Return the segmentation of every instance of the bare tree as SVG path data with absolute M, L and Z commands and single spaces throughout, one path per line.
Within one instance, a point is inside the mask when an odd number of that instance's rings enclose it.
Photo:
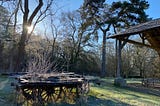
M 49 56 L 45 53 L 38 53 L 38 51 L 36 57 L 31 57 L 28 62 L 28 66 L 27 67 L 29 68 L 26 70 L 30 73 L 46 73 L 47 71 L 51 70 L 53 63 L 50 62 L 50 57 L 47 57 Z M 54 71 L 56 70 L 56 65 L 55 64 L 53 72 Z
M 21 4 L 25 4 L 22 6 L 24 7 L 20 6 L 21 8 L 21 10 L 23 14 L 23 20 L 22 29 L 22 33 L 18 46 L 18 56 L 15 70 L 17 71 L 21 71 L 22 68 L 25 69 L 24 64 L 26 63 L 26 59 L 25 55 L 26 57 L 25 47 L 27 43 L 27 42 L 31 35 L 34 29 L 37 24 L 38 23 L 42 21 L 45 17 L 49 15 L 48 13 L 47 15 L 47 12 L 51 6 L 53 1 L 54 0 L 49 0 L 47 3 L 47 5 L 43 11 L 42 8 L 44 3 L 43 0 L 38 0 L 38 4 L 36 8 L 33 11 L 29 17 L 29 13 L 30 11 L 29 8 L 29 0 L 23 0 L 25 1 Z M 31 32 L 29 33 L 28 34 L 28 29 L 26 29 L 32 25 L 33 24 L 33 28 Z M 35 20 L 34 23 L 33 22 L 33 20 Z
M 62 14 L 61 22 L 63 26 L 63 31 L 64 39 L 62 44 L 63 50 L 63 55 L 62 55 L 65 60 L 67 64 L 67 69 L 73 70 L 77 70 L 78 64 L 82 58 L 82 54 L 84 54 L 84 52 L 88 52 L 93 45 L 93 42 L 91 41 L 95 41 L 93 39 L 94 34 L 93 36 L 91 33 L 87 33 L 90 32 L 90 28 L 87 28 L 85 23 L 84 22 L 85 20 L 80 16 L 80 12 L 78 11 L 74 11 L 72 12 L 67 12 Z M 89 48 L 87 49 L 85 51 L 85 48 Z

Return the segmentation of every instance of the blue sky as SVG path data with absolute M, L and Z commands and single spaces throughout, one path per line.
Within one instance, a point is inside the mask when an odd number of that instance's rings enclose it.
M 146 11 L 149 16 L 154 19 L 156 18 L 160 18 L 160 12 L 159 14 L 160 10 L 160 0 L 148 0 L 148 1 L 150 5 L 149 9 Z
M 160 0 L 146 0 L 149 2 L 150 6 L 148 10 L 146 12 L 149 16 L 150 17 L 154 19 L 159 18 L 160 18 L 160 12 L 159 14 L 160 10 Z M 63 1 L 59 4 L 64 6 L 64 9 L 62 9 L 67 11 L 70 10 L 75 10 L 79 8 L 80 6 L 81 4 L 82 6 L 83 0 L 61 0 Z M 106 0 L 108 4 L 109 3 L 112 3 L 114 1 L 120 1 L 118 0 Z
M 150 4 L 149 9 L 146 10 L 147 15 L 149 15 L 149 17 L 153 19 L 160 18 L 160 12 L 159 14 L 160 10 L 160 0 L 145 0 Z M 62 10 L 66 11 L 70 11 L 78 9 L 83 3 L 83 0 L 61 0 L 61 2 L 59 4 L 64 6 L 65 7 L 61 10 L 64 11 Z M 118 0 L 106 0 L 107 3 L 110 4 L 114 1 L 117 2 L 115 1 L 120 1 Z
M 62 11 L 70 11 L 78 9 L 83 3 L 83 0 L 56 0 L 57 4 L 54 6 L 63 7 L 62 9 L 61 7 Z M 159 14 L 160 8 L 160 0 L 146 0 L 149 2 L 150 6 L 148 10 L 146 10 L 146 12 L 149 16 L 150 17 L 154 19 L 159 18 L 160 18 L 160 12 Z M 37 31 L 35 32 L 41 32 L 41 27 L 45 25 L 41 23 L 37 25 L 36 28 Z M 30 8 L 35 8 L 35 4 L 37 3 L 33 2 L 35 0 L 30 0 L 28 1 L 32 1 L 30 6 L 32 7 Z M 106 0 L 108 4 L 109 2 L 109 4 L 112 3 L 114 1 L 120 1 L 118 0 Z M 21 17 L 20 21 L 22 19 Z

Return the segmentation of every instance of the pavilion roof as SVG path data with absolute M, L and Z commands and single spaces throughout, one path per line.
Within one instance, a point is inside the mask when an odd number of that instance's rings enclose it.
M 160 18 L 159 18 L 157 19 L 156 19 L 143 23 L 133 26 L 132 26 L 124 31 L 118 33 L 112 36 L 111 36 L 107 38 L 111 38 L 115 39 L 114 38 L 122 40 L 126 42 L 129 42 L 133 44 L 139 44 L 143 46 L 147 46 L 152 48 L 156 50 L 158 53 L 160 57 Z M 140 34 L 140 37 L 143 39 L 147 40 L 149 43 L 149 45 L 144 44 L 144 42 L 140 43 L 141 42 L 137 42 L 133 40 L 128 39 L 128 37 L 132 35 L 137 35 L 135 34 Z
M 160 28 L 160 18 L 153 20 L 143 23 L 133 26 L 129 28 L 124 31 L 118 33 L 114 35 L 109 37 L 110 38 L 116 38 L 122 36 L 126 36 L 135 34 L 142 33 L 142 32 L 150 30 L 156 28 Z

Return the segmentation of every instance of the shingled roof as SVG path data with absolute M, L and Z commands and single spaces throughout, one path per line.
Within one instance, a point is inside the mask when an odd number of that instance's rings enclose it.
M 160 18 L 153 20 L 137 25 L 131 27 L 127 29 L 126 30 L 112 36 L 108 37 L 109 38 L 114 38 L 122 40 L 126 38 L 125 37 L 137 34 L 139 34 L 143 35 L 144 38 L 150 43 L 150 47 L 155 49 L 158 53 L 160 57 Z M 127 40 L 125 40 L 126 42 L 127 42 Z M 141 44 L 143 45 L 142 42 Z M 128 43 L 129 41 L 128 39 Z M 134 42 L 133 40 L 132 42 Z M 145 44 L 144 45 L 145 47 Z
M 120 32 L 119 33 L 109 37 L 110 38 L 117 38 L 117 37 L 130 35 L 139 33 L 149 30 L 160 27 L 160 18 L 153 20 L 140 24 L 133 26 L 129 28 L 124 31 Z

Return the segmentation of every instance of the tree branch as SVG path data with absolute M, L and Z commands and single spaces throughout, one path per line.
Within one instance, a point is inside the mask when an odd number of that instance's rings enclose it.
M 32 22 L 34 18 L 43 5 L 43 1 L 41 0 L 39 0 L 39 4 L 35 9 L 31 15 L 28 21 L 29 26 Z
M 29 11 L 28 4 L 28 0 L 25 0 L 24 7 L 25 9 L 23 19 L 23 23 L 26 24 L 27 22 Z

